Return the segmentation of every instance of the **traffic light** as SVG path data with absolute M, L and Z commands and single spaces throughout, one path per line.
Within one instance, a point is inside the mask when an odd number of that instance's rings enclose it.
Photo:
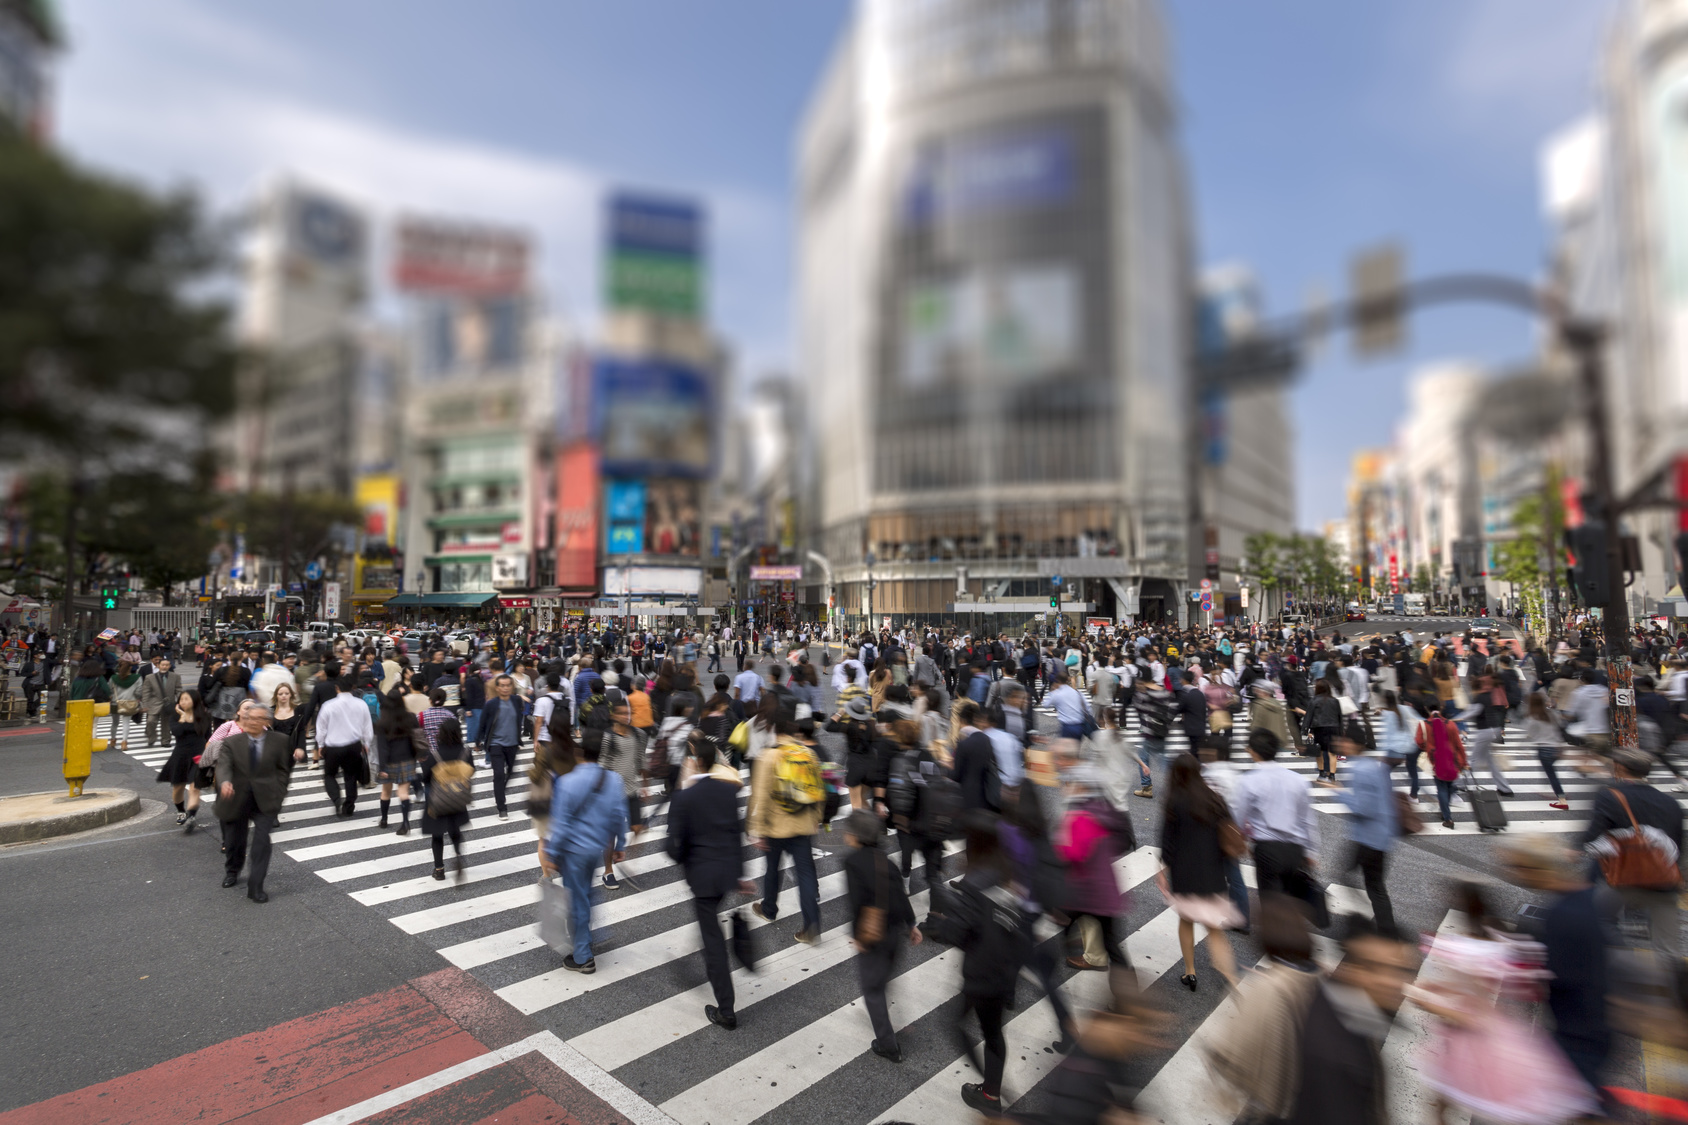
M 1058 610 L 1059 606 L 1058 601 L 1058 594 L 1053 592 L 1050 596 L 1050 608 L 1053 610 Z
M 106 610 L 116 610 L 119 606 L 119 599 L 123 593 L 121 586 L 103 586 L 100 593 L 101 601 L 101 609 Z
M 1565 533 L 1566 543 L 1573 560 L 1569 570 L 1570 585 L 1584 606 L 1591 607 L 1605 605 L 1610 595 L 1610 578 L 1607 566 L 1607 531 L 1604 523 L 1590 522 L 1579 527 L 1567 529 Z

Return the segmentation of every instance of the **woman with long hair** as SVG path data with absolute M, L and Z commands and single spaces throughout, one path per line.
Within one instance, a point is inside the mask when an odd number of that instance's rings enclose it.
M 275 687 L 271 701 L 266 705 L 270 707 L 273 718 L 271 730 L 287 736 L 290 751 L 304 749 L 307 722 L 305 714 L 298 706 L 296 690 L 292 683 L 282 682 Z
M 1206 930 L 1210 956 L 1215 968 L 1232 988 L 1237 984 L 1234 955 L 1224 931 L 1240 927 L 1244 920 L 1229 897 L 1227 858 L 1223 845 L 1224 827 L 1231 819 L 1224 800 L 1205 781 L 1199 760 L 1190 754 L 1179 754 L 1172 763 L 1161 828 L 1161 890 L 1179 920 L 1178 931 L 1185 972 L 1180 982 L 1195 992 L 1194 925 L 1200 923 Z M 1231 823 L 1235 840 L 1243 839 Z
M 120 749 L 127 752 L 129 727 L 141 721 L 139 698 L 141 681 L 134 658 L 126 652 L 120 659 L 117 667 L 109 682 L 112 703 L 113 729 L 117 736 Z M 123 723 L 124 718 L 128 718 L 131 722 Z
M 212 720 L 197 691 L 184 690 L 179 693 L 168 722 L 174 744 L 171 755 L 157 776 L 157 780 L 171 785 L 173 802 L 177 811 L 176 824 L 185 826 L 186 834 L 194 832 L 199 804 L 198 764 L 213 728 Z
M 423 810 L 420 819 L 420 831 L 431 837 L 433 864 L 432 878 L 444 881 L 444 837 L 450 836 L 455 854 L 456 881 L 461 882 L 466 878 L 466 865 L 462 850 L 462 831 L 470 823 L 467 810 L 436 816 L 437 810 L 431 811 L 426 796 L 433 781 L 433 770 L 443 763 L 456 761 L 469 762 L 472 770 L 473 766 L 469 750 L 465 745 L 461 726 L 455 718 L 447 718 L 436 729 L 433 747 L 418 766 L 418 777 L 424 792 Z M 541 854 L 543 864 L 543 836 Z
M 1524 738 L 1525 743 L 1535 747 L 1538 759 L 1554 791 L 1554 798 L 1548 807 L 1563 811 L 1569 809 L 1556 767 L 1564 740 L 1558 725 L 1553 720 L 1545 693 L 1538 689 L 1530 694 L 1527 701 L 1527 715 Z
M 1333 740 L 1341 725 L 1341 709 L 1327 679 L 1320 678 L 1315 685 L 1315 692 L 1307 717 L 1307 727 L 1314 744 L 1318 767 L 1318 780 L 1314 783 L 1325 788 L 1336 785 L 1332 748 Z
M 895 681 L 886 658 L 882 656 L 877 659 L 872 673 L 869 678 L 869 688 L 872 710 L 876 715 L 882 709 L 886 693 Z
M 401 822 L 395 834 L 406 835 L 410 832 L 410 788 L 417 775 L 418 766 L 416 741 L 421 732 L 417 719 L 408 709 L 402 686 L 396 683 L 392 690 L 380 697 L 379 715 L 374 724 L 377 759 L 376 774 L 381 788 L 379 829 L 388 828 L 390 803 L 394 788 L 398 791 Z

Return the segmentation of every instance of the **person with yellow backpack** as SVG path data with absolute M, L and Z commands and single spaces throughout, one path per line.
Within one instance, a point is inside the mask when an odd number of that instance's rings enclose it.
M 795 940 L 808 944 L 817 940 L 820 932 L 819 894 L 811 840 L 818 833 L 826 795 L 820 759 L 815 747 L 813 719 L 782 711 L 775 720 L 775 742 L 753 758 L 746 830 L 767 858 L 762 901 L 752 904 L 752 911 L 769 922 L 776 920 L 781 882 L 781 856 L 791 854 L 803 922 Z

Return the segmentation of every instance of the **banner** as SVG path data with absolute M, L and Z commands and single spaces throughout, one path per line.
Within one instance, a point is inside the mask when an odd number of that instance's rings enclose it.
M 558 472 L 556 526 L 556 581 L 559 587 L 572 590 L 597 589 L 597 576 L 599 473 L 597 451 L 595 445 L 583 442 L 564 449 L 557 458 Z

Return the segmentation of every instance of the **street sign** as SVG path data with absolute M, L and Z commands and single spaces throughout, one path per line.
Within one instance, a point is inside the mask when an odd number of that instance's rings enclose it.
M 1063 584 L 1063 579 L 1061 575 L 1053 575 L 1051 581 L 1054 586 L 1059 587 Z
M 1243 585 L 1239 587 L 1240 608 L 1247 609 L 1249 606 L 1249 589 L 1247 585 Z
M 313 560 L 306 565 L 304 572 L 304 576 L 307 581 L 316 581 L 320 579 L 323 572 L 322 567 L 319 561 Z
M 330 621 L 338 620 L 340 614 L 341 592 L 340 583 L 334 582 L 324 583 L 323 594 L 323 613 L 325 618 Z
M 1614 690 L 1614 705 L 1620 708 L 1628 708 L 1634 706 L 1634 693 L 1633 689 L 1629 689 L 1620 688 Z
M 1200 582 L 1200 590 L 1205 594 L 1211 593 L 1212 588 L 1212 580 L 1204 578 Z

